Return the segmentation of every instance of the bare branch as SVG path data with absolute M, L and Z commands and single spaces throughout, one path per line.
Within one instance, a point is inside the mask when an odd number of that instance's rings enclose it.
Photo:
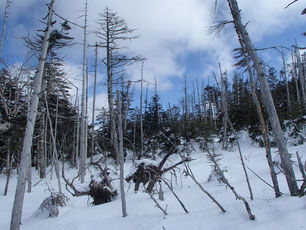
M 299 0 L 295 0 L 293 1 L 287 5 L 284 9 L 286 9 L 293 4 Z

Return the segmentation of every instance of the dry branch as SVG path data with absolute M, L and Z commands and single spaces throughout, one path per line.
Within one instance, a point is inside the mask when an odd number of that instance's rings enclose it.
M 228 186 L 231 190 L 232 191 L 236 198 L 236 199 L 241 200 L 244 204 L 247 212 L 248 212 L 250 220 L 255 220 L 255 215 L 252 214 L 251 209 L 248 203 L 245 198 L 239 195 L 234 188 L 234 187 L 231 186 L 228 181 L 224 175 L 223 171 L 222 171 L 217 162 L 213 153 L 212 155 L 209 150 L 208 152 L 209 156 L 210 156 L 210 160 L 214 163 L 215 167 L 219 174 L 222 178 L 222 182 Z
M 148 194 L 149 194 L 149 195 L 156 205 L 156 207 L 160 209 L 166 216 L 167 214 L 167 213 L 165 209 L 163 209 L 153 196 L 151 193 L 146 190 L 145 192 Z

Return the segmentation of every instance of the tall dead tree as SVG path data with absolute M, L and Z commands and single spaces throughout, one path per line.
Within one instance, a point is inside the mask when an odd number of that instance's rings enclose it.
M 237 35 L 241 37 L 242 43 L 244 44 L 245 48 L 252 60 L 259 80 L 261 93 L 264 103 L 268 113 L 275 139 L 279 152 L 286 178 L 289 190 L 291 195 L 295 196 L 299 195 L 299 192 L 292 165 L 289 153 L 286 146 L 284 137 L 282 131 L 277 113 L 275 107 L 274 103 L 269 87 L 265 70 L 264 65 L 262 61 L 259 57 L 256 51 L 249 35 L 247 31 L 245 26 L 242 22 L 239 8 L 236 0 L 227 0 L 233 20 Z
M 198 118 L 201 119 L 202 119 L 202 104 L 200 96 L 199 86 L 198 77 L 196 80 L 197 90 L 198 104 Z
M 93 162 L 93 158 L 95 147 L 95 135 L 94 131 L 95 121 L 95 112 L 96 94 L 96 81 L 97 75 L 98 57 L 98 45 L 96 42 L 95 49 L 95 65 L 94 82 L 93 99 L 92 117 L 91 132 L 92 136 L 91 143 L 91 156 L 90 161 Z
M 266 157 L 270 171 L 270 173 L 276 198 L 281 196 L 281 192 L 280 191 L 276 173 L 274 168 L 271 151 L 270 144 L 268 136 L 268 132 L 265 121 L 262 108 L 260 103 L 256 92 L 255 81 L 255 77 L 253 77 L 253 73 L 251 64 L 247 53 L 241 38 L 241 36 L 239 36 L 239 42 L 241 46 L 241 52 L 249 75 L 250 83 L 251 88 L 252 98 L 257 109 L 257 113 L 259 118 L 263 141 L 266 153 Z
M 113 85 L 114 81 L 114 76 L 121 74 L 124 70 L 125 66 L 141 60 L 140 56 L 136 56 L 130 57 L 124 54 L 121 54 L 120 51 L 123 52 L 126 46 L 122 46 L 124 41 L 130 41 L 138 37 L 133 35 L 134 29 L 130 29 L 124 19 L 120 18 L 117 13 L 113 12 L 108 8 L 106 8 L 103 13 L 100 13 L 97 23 L 100 29 L 95 31 L 96 36 L 100 39 L 99 46 L 106 50 L 106 58 L 102 60 L 103 63 L 106 67 L 107 77 L 108 102 L 110 119 L 111 141 L 114 149 L 114 153 L 116 156 L 116 163 L 119 164 L 118 136 L 116 128 L 116 119 L 114 107 Z
M 226 149 L 227 137 L 227 124 L 228 112 L 227 93 L 226 80 L 227 82 L 226 75 L 224 79 L 224 77 L 221 68 L 221 64 L 219 63 L 220 78 L 221 84 L 221 99 L 222 103 L 223 119 L 223 136 L 222 145 L 222 149 Z
M 299 90 L 298 81 L 297 66 L 295 61 L 294 58 L 294 52 L 292 47 L 291 51 L 292 67 L 293 71 L 292 69 L 292 73 L 294 77 L 295 86 L 296 90 L 297 103 L 300 104 L 300 94 Z
M 82 88 L 81 109 L 81 119 L 80 124 L 81 128 L 80 141 L 80 159 L 79 172 L 81 180 L 81 183 L 84 183 L 86 163 L 86 152 L 85 147 L 87 150 L 86 142 L 85 137 L 86 139 L 86 125 L 87 127 L 86 120 L 86 70 L 86 66 L 87 46 L 87 12 L 88 2 L 89 1 L 85 0 L 85 10 L 84 25 L 83 30 L 84 28 L 83 49 L 83 57 L 82 78 Z
M 124 185 L 124 159 L 123 142 L 123 138 L 122 121 L 121 102 L 120 95 L 120 91 L 117 91 L 117 101 L 118 119 L 118 126 L 119 144 L 119 149 L 120 167 L 120 191 L 122 207 L 122 213 L 123 217 L 126 217 L 127 216 L 126 203 Z
M 286 65 L 285 56 L 282 48 L 281 52 L 283 65 L 283 72 L 285 80 L 286 90 L 287 104 L 288 112 L 290 111 L 291 105 L 290 95 L 289 86 L 287 74 L 287 70 Z
M 296 60 L 298 71 L 298 78 L 300 83 L 300 87 L 302 96 L 303 105 L 305 110 L 306 110 L 306 98 L 305 85 L 305 81 L 303 72 L 303 68 L 301 60 L 300 52 L 299 49 L 295 48 L 295 54 Z
M 10 6 L 11 2 L 10 0 L 7 0 L 6 3 L 4 15 L 2 29 L 0 41 L 0 57 L 1 55 L 4 39 L 6 27 L 8 16 L 8 10 Z
M 188 103 L 188 96 L 187 89 L 188 89 L 187 85 L 187 81 L 186 77 L 187 78 L 185 75 L 184 80 L 185 78 L 184 82 L 184 90 L 185 100 L 184 98 L 185 105 L 184 103 L 185 111 L 185 117 L 184 115 L 185 121 L 187 121 L 189 120 L 189 116 Z
M 144 62 L 142 62 L 141 71 L 141 86 L 140 103 L 140 156 L 142 156 L 143 150 L 143 143 L 144 139 L 143 128 L 143 68 Z
M 41 89 L 42 80 L 45 64 L 51 31 L 52 25 L 54 22 L 52 21 L 53 11 L 55 0 L 51 0 L 50 4 L 48 5 L 49 11 L 47 21 L 47 28 L 45 29 L 45 33 L 43 41 L 42 46 L 40 57 L 34 84 L 34 88 L 31 102 L 30 111 L 27 115 L 27 123 L 23 145 L 23 148 L 20 156 L 20 160 L 18 178 L 15 195 L 11 219 L 10 230 L 19 230 L 20 228 L 22 212 L 24 196 L 25 195 L 26 173 L 27 167 L 29 163 L 31 152 L 33 137 L 34 127 L 36 119 L 39 99 L 39 96 Z

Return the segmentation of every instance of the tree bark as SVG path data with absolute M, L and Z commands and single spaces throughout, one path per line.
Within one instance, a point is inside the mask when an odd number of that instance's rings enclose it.
M 95 49 L 95 66 L 94 83 L 93 100 L 92 117 L 92 122 L 91 129 L 92 127 L 91 133 L 92 131 L 91 149 L 91 156 L 90 161 L 93 162 L 93 158 L 95 147 L 95 135 L 94 131 L 95 121 L 95 115 L 96 91 L 96 81 L 97 75 L 98 57 L 98 46 L 96 42 Z
M 140 103 L 140 155 L 139 153 L 140 157 L 141 157 L 143 153 L 143 141 L 144 137 L 143 132 L 143 68 L 144 62 L 142 62 L 141 73 L 141 86 Z
M 82 72 L 83 70 L 82 86 L 82 90 L 81 111 L 81 119 L 80 123 L 81 127 L 80 144 L 80 164 L 79 169 L 81 181 L 81 183 L 84 183 L 85 172 L 86 164 L 86 155 L 85 157 L 86 152 L 85 148 L 87 148 L 85 140 L 86 136 L 85 134 L 86 130 L 86 117 L 85 119 L 86 113 L 85 111 L 86 107 L 86 65 L 87 45 L 87 7 L 88 1 L 86 0 L 85 3 L 85 11 L 84 28 L 83 26 L 84 31 L 83 50 L 83 65 Z
M 117 91 L 117 100 L 118 118 L 118 125 L 119 143 L 119 149 L 120 167 L 120 191 L 122 207 L 122 213 L 123 217 L 126 217 L 127 216 L 126 203 L 124 187 L 124 160 L 123 145 L 123 141 L 122 122 L 121 101 L 120 98 L 120 91 Z
M 36 119 L 37 114 L 37 110 L 39 99 L 39 94 L 41 90 L 41 86 L 44 69 L 47 53 L 52 24 L 53 8 L 55 0 L 51 0 L 49 7 L 49 10 L 47 23 L 47 27 L 45 31 L 45 35 L 43 41 L 42 48 L 41 52 L 34 85 L 34 89 L 31 102 L 30 111 L 27 116 L 27 123 L 24 140 L 23 147 L 20 158 L 19 171 L 18 178 L 15 195 L 11 219 L 10 230 L 19 230 L 20 228 L 22 212 L 24 196 L 25 194 L 26 172 L 31 152 L 33 137 L 34 127 Z
M 287 70 L 286 65 L 285 58 L 283 50 L 281 52 L 282 56 L 283 66 L 284 75 L 286 88 L 287 106 L 287 111 L 288 115 L 290 114 L 291 104 L 290 95 L 289 86 L 287 74 Z
M 11 1 L 9 0 L 7 0 L 6 3 L 4 15 L 2 29 L 0 41 L 0 57 L 1 55 L 4 39 L 6 27 L 8 16 L 8 11 Z

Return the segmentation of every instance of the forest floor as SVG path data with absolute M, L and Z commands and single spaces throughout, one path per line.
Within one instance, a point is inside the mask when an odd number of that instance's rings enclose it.
M 153 195 L 168 212 L 167 217 L 156 207 L 154 202 L 141 186 L 138 193 L 134 193 L 134 184 L 125 184 L 128 217 L 121 217 L 121 206 L 120 195 L 112 202 L 96 206 L 90 206 L 91 199 L 87 196 L 79 197 L 72 197 L 66 190 L 63 182 L 64 194 L 70 198 L 66 207 L 60 207 L 58 217 L 54 218 L 38 217 L 34 215 L 44 198 L 50 196 L 50 189 L 57 192 L 57 182 L 55 176 L 50 181 L 50 175 L 33 188 L 31 194 L 26 192 L 23 209 L 21 230 L 115 230 L 119 229 L 130 230 L 214 230 L 224 229 L 231 230 L 251 230 L 255 229 L 270 230 L 306 229 L 306 197 L 290 197 L 284 176 L 279 173 L 278 177 L 281 191 L 283 195 L 279 198 L 275 198 L 273 189 L 268 186 L 255 176 L 252 172 L 248 171 L 255 200 L 251 201 L 237 150 L 229 151 L 221 151 L 220 146 L 216 144 L 216 151 L 223 153 L 223 158 L 220 163 L 223 169 L 227 169 L 226 175 L 232 185 L 240 195 L 246 198 L 253 213 L 256 217 L 255 221 L 250 220 L 243 203 L 235 198 L 230 189 L 216 180 L 207 182 L 211 169 L 205 153 L 196 149 L 191 153 L 191 157 L 195 160 L 189 163 L 199 183 L 226 209 L 225 214 L 208 198 L 190 178 L 186 178 L 182 175 L 183 165 L 176 173 L 176 180 L 172 175 L 172 183 L 175 192 L 190 213 L 186 214 L 169 189 L 163 184 L 165 201 L 159 201 L 158 194 Z M 240 140 L 245 162 L 250 168 L 266 181 L 271 184 L 268 165 L 265 156 L 265 150 L 251 143 L 247 136 L 243 135 Z M 12 176 L 7 197 L 0 194 L 0 230 L 9 229 L 11 214 L 17 178 L 16 172 Z M 306 159 L 306 144 L 298 146 L 288 146 L 296 163 L 296 150 L 303 157 L 303 163 Z M 65 173 L 67 178 L 71 179 L 78 173 L 73 169 L 67 169 Z M 112 175 L 114 185 L 119 192 L 119 175 Z M 0 175 L 0 190 L 4 189 L 6 179 L 5 175 Z M 125 165 L 126 175 L 130 172 L 132 164 L 130 160 L 126 160 Z M 168 164 L 171 165 L 180 160 L 177 155 L 171 158 Z M 33 185 L 39 180 L 37 172 L 33 170 Z M 295 163 L 294 168 L 297 178 L 301 179 L 301 174 Z M 87 173 L 85 185 L 90 182 L 90 173 Z M 277 149 L 272 149 L 273 156 L 277 155 Z M 171 181 L 171 174 L 169 173 L 165 176 Z

